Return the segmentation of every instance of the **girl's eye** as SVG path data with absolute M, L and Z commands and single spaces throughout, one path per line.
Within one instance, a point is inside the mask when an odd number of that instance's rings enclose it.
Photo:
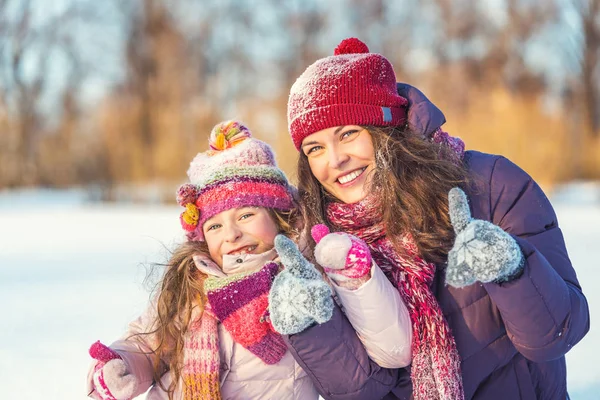
M 247 214 L 243 214 L 242 217 L 241 215 L 239 219 L 241 220 L 246 219 L 254 215 L 253 213 L 245 213 Z
M 210 225 L 207 229 L 207 231 L 210 231 L 218 228 L 222 225 L 218 224 L 214 224 Z

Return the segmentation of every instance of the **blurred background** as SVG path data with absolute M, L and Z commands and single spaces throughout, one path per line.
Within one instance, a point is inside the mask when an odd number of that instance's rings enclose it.
M 600 29 L 600 0 L 333 0 L 329 1 L 307 0 L 0 0 L 0 304 L 6 307 L 0 328 L 0 382 L 7 399 L 85 399 L 85 375 L 89 361 L 86 348 L 98 338 L 109 344 L 144 307 L 149 295 L 142 283 L 151 263 L 164 262 L 170 248 L 182 239 L 173 195 L 195 153 L 205 150 L 211 127 L 223 119 L 243 120 L 256 136 L 271 143 L 281 166 L 294 182 L 296 153 L 287 134 L 286 105 L 289 89 L 298 75 L 316 59 L 329 55 L 344 37 L 357 36 L 392 62 L 399 80 L 416 86 L 447 114 L 446 131 L 465 140 L 467 148 L 505 155 L 530 173 L 549 194 L 556 209 L 573 262 L 590 304 L 593 325 L 587 337 L 568 354 L 570 392 L 573 399 L 597 399 L 600 393 L 599 350 L 600 331 L 593 324 L 600 302 L 600 274 L 595 267 L 600 257 Z
M 283 168 L 293 176 L 296 154 L 287 136 L 286 103 L 291 84 L 306 67 L 320 57 L 329 55 L 342 38 L 358 36 L 375 52 L 383 53 L 394 65 L 398 79 L 421 88 L 447 115 L 447 131 L 464 139 L 468 147 L 504 154 L 519 164 L 545 186 L 576 179 L 599 179 L 600 171 L 600 1 L 594 0 L 404 0 L 334 0 L 326 2 L 314 0 L 130 0 L 126 1 L 56 0 L 0 0 L 0 187 L 83 187 L 101 199 L 114 200 L 140 185 L 168 186 L 165 200 L 172 201 L 172 183 L 182 181 L 192 155 L 205 148 L 205 140 L 213 125 L 223 119 L 240 118 L 259 136 L 274 144 Z

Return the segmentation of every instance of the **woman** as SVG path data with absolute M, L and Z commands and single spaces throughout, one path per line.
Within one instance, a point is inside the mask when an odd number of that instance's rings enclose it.
M 393 67 L 383 56 L 369 52 L 365 44 L 356 39 L 346 39 L 336 48 L 334 55 L 314 62 L 298 79 L 291 90 L 288 106 L 289 131 L 300 156 L 298 163 L 299 190 L 307 230 L 320 223 L 334 230 L 357 236 L 368 244 L 373 258 L 399 292 L 408 307 L 413 326 L 412 369 L 382 369 L 368 359 L 356 340 L 344 316 L 336 309 L 331 321 L 286 338 L 293 354 L 315 383 L 322 397 L 336 399 L 406 398 L 425 399 L 563 399 L 567 397 L 565 355 L 589 330 L 589 307 L 572 268 L 553 208 L 539 186 L 525 172 L 505 158 L 464 149 L 463 143 L 438 129 L 445 120 L 426 100 L 411 104 L 407 115 L 407 99 L 398 94 Z M 317 262 L 327 264 L 327 259 L 315 252 Z M 321 359 L 325 351 L 329 353 L 326 364 Z M 342 385 L 344 374 L 350 375 Z

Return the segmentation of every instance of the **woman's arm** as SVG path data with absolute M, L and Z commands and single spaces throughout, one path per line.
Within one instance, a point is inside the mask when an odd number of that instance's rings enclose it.
M 505 158 L 499 158 L 495 164 L 490 181 L 491 221 L 515 237 L 525 257 L 525 263 L 522 275 L 513 281 L 501 284 L 491 283 L 483 284 L 502 315 L 509 337 L 519 352 L 530 360 L 541 362 L 552 360 L 562 356 L 589 331 L 589 312 L 588 305 L 568 256 L 562 233 L 552 206 L 540 187 L 525 172 Z
M 349 321 L 336 305 L 334 309 L 332 318 L 327 322 L 319 325 L 315 325 L 297 334 L 284 337 L 293 356 L 310 377 L 323 398 L 329 400 L 379 399 L 394 391 L 395 396 L 408 399 L 412 390 L 410 383 L 410 375 L 406 369 L 387 369 L 380 366 L 371 360 Z

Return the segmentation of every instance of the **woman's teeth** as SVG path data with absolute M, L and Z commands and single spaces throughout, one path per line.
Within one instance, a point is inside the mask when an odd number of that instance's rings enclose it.
M 366 168 L 362 168 L 362 169 L 357 170 L 350 173 L 346 175 L 339 177 L 338 180 L 341 184 L 345 184 L 352 181 L 362 174 L 363 172 Z

